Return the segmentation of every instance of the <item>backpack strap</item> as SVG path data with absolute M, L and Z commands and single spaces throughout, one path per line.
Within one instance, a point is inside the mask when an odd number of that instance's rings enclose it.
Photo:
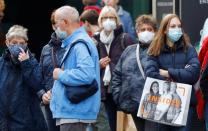
M 63 58 L 59 67 L 62 67 L 63 64 L 66 59 L 70 53 L 72 48 L 78 43 L 80 43 L 84 44 L 87 48 L 88 51 L 91 57 L 91 53 L 89 48 L 87 44 L 84 40 L 80 39 L 72 43 L 68 49 L 65 53 Z
M 144 71 L 141 64 L 140 57 L 140 46 L 141 45 L 137 44 L 136 53 L 136 57 L 138 66 L 143 78 L 145 79 L 145 76 Z

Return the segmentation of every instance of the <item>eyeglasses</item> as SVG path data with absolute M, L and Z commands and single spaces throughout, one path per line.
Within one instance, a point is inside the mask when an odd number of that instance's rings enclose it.
M 112 16 L 111 16 L 108 16 L 100 18 L 103 20 L 109 19 L 113 20 L 117 18 Z

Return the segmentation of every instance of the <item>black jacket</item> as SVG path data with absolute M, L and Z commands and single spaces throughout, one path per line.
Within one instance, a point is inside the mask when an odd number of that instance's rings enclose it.
M 111 73 L 111 75 L 122 53 L 125 49 L 128 46 L 133 44 L 133 42 L 131 38 L 128 34 L 124 34 L 123 31 L 122 26 L 119 26 L 118 28 L 114 30 L 114 35 L 115 37 L 111 44 L 109 55 L 108 56 L 107 51 L 105 45 L 100 40 L 100 34 L 96 34 L 94 37 L 97 42 L 98 42 L 97 47 L 100 59 L 105 57 L 107 56 L 111 59 L 110 63 L 110 67 Z M 105 71 L 105 69 L 101 69 L 100 71 L 101 81 L 101 93 L 102 99 L 103 101 L 106 97 L 106 95 L 108 88 L 106 87 L 104 87 L 103 79 Z

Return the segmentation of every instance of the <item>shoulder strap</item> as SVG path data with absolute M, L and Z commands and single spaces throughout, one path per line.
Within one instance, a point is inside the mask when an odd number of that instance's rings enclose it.
M 56 48 L 55 50 L 53 46 L 51 49 L 51 53 L 52 61 L 54 68 L 58 67 L 58 66 L 57 62 L 58 64 L 57 59 L 55 52 L 56 54 Z
M 124 44 L 125 40 L 125 33 L 120 34 L 122 35 L 121 38 L 121 46 L 124 51 L 125 48 L 125 42 Z
M 83 43 L 87 48 L 90 55 L 91 55 L 90 49 L 89 48 L 87 44 L 84 40 L 80 39 L 76 41 L 71 44 L 67 51 L 66 51 L 64 56 L 61 62 L 60 66 L 61 68 L 63 64 L 70 52 L 73 47 L 78 43 Z
M 140 50 L 139 52 L 140 48 L 139 44 L 137 44 L 136 53 L 136 57 L 138 66 L 143 78 L 145 79 L 145 76 L 144 71 L 141 64 L 140 57 Z

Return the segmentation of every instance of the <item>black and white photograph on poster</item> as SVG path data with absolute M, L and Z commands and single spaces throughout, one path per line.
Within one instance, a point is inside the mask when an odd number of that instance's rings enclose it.
M 191 94 L 191 90 L 192 86 L 187 84 L 173 82 L 165 81 L 147 77 L 144 87 L 144 88 L 137 116 L 146 119 L 160 123 L 176 126 L 179 126 L 186 125 L 187 117 Z

